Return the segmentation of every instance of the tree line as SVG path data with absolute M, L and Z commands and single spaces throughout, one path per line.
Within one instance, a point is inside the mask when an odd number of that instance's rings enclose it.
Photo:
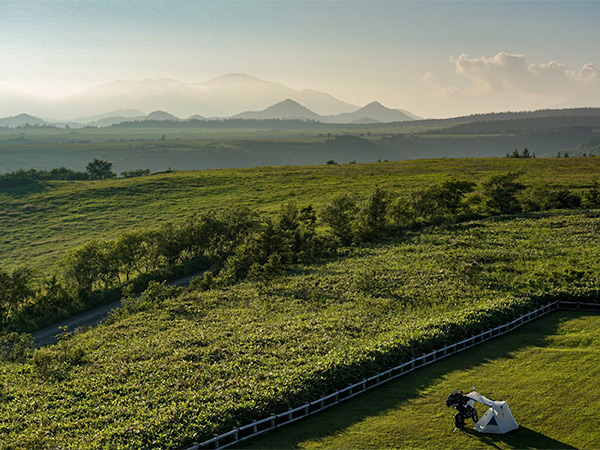
M 248 278 L 266 281 L 298 263 L 309 263 L 334 254 L 341 247 L 366 243 L 430 225 L 439 225 L 496 215 L 581 207 L 600 208 L 600 184 L 594 179 L 591 188 L 581 195 L 563 187 L 527 186 L 521 182 L 523 172 L 509 172 L 492 176 L 478 187 L 472 181 L 452 179 L 415 191 L 405 197 L 378 187 L 365 199 L 361 200 L 350 194 L 340 194 L 318 211 L 311 206 L 299 207 L 292 203 L 285 204 L 274 218 L 264 217 L 244 207 L 220 213 L 207 212 L 195 214 L 179 222 L 168 222 L 157 228 L 131 231 L 111 240 L 92 240 L 69 253 L 56 264 L 47 277 L 38 277 L 31 269 L 19 268 L 11 272 L 0 269 L 0 328 L 3 332 L 34 330 L 92 305 L 119 299 L 123 293 L 141 291 L 152 281 L 164 281 L 195 272 L 205 272 L 194 283 L 197 288 L 204 289 L 228 285 Z
M 54 168 L 50 170 L 23 169 L 0 175 L 0 188 L 5 188 L 23 186 L 34 184 L 41 181 L 56 180 L 66 181 L 81 180 L 101 180 L 114 178 L 118 175 L 113 171 L 111 162 L 95 158 L 87 164 L 85 172 L 81 171 L 77 171 L 64 167 Z M 150 175 L 150 169 L 137 169 L 121 172 L 121 177 L 128 178 Z

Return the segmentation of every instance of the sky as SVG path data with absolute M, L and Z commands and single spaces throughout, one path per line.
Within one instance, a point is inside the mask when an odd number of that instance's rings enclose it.
M 186 82 L 201 82 L 228 73 L 244 73 L 299 89 L 309 88 L 324 91 L 344 101 L 360 105 L 376 100 L 389 107 L 402 108 L 424 117 L 443 117 L 493 111 L 524 110 L 551 107 L 600 106 L 600 1 L 499 1 L 291 1 L 92 1 L 0 1 L 0 91 L 54 98 L 75 94 L 93 86 L 113 81 L 170 78 Z

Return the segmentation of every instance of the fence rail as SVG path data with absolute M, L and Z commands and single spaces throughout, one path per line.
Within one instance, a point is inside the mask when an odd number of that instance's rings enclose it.
M 190 447 L 186 450 L 193 450 L 205 448 L 216 449 L 222 449 L 255 437 L 284 425 L 292 423 L 345 401 L 382 384 L 437 361 L 509 332 L 537 318 L 556 310 L 572 310 L 596 312 L 600 312 L 600 304 L 563 301 L 555 301 L 535 310 L 525 314 L 507 323 L 483 332 L 471 337 L 415 358 L 402 364 L 360 381 L 326 396 L 287 411 L 245 425 Z

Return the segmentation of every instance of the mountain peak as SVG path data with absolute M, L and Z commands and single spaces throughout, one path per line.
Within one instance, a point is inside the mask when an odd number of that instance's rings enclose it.
M 165 111 L 157 110 L 158 111 L 154 111 L 147 115 L 146 119 L 149 120 L 179 120 L 179 118 Z
M 311 120 L 321 120 L 322 117 L 292 99 L 288 98 L 261 111 L 248 111 L 234 116 L 235 118 L 252 119 L 288 119 Z
M 298 102 L 289 98 L 288 98 L 284 100 L 271 107 L 278 106 L 291 106 L 300 107 L 306 109 L 305 107 Z
M 25 113 L 22 113 L 15 116 L 0 119 L 0 127 L 8 126 L 9 127 L 15 127 L 25 125 L 40 125 L 48 123 L 42 119 L 33 116 Z

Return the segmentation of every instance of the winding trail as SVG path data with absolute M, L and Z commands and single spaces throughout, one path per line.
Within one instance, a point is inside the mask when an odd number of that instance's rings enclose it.
M 34 343 L 37 348 L 49 345 L 56 342 L 56 336 L 66 332 L 70 332 L 96 325 L 100 323 L 106 319 L 110 311 L 121 307 L 121 300 L 112 303 L 99 306 L 77 315 L 61 321 L 40 330 L 31 333 Z M 166 285 L 184 287 L 188 285 L 192 279 L 202 275 L 205 272 L 198 272 L 176 280 L 166 283 Z

